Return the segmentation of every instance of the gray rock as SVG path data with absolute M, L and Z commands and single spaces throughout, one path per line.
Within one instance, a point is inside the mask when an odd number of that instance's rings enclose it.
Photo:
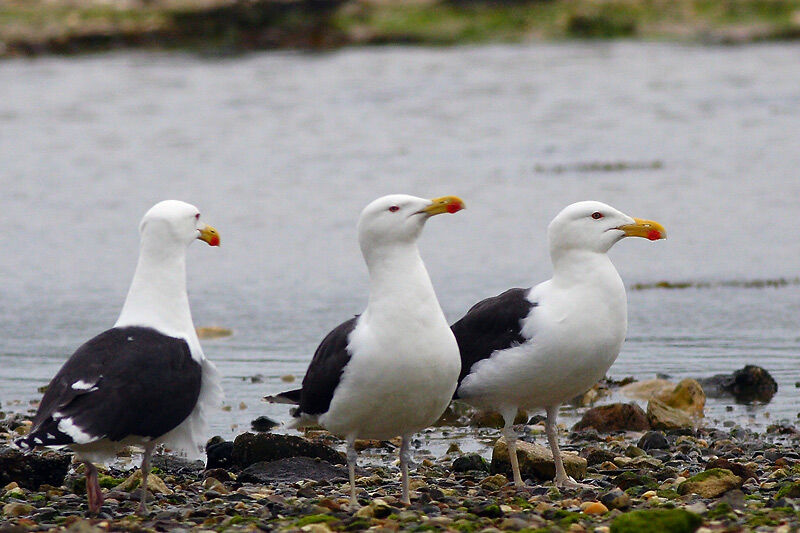
M 638 442 L 638 447 L 646 451 L 654 449 L 669 449 L 669 443 L 664 434 L 659 431 L 649 431 L 644 434 Z
M 552 480 L 555 475 L 555 465 L 552 453 L 548 447 L 517 440 L 517 455 L 521 474 L 523 478 L 534 478 L 540 480 Z M 505 438 L 501 437 L 494 446 L 491 463 L 491 473 L 496 474 L 501 473 L 511 477 L 511 469 L 507 445 Z M 575 455 L 562 453 L 562 458 L 567 474 L 576 479 L 581 479 L 585 477 L 587 470 L 587 460 Z
M 237 436 L 233 444 L 231 459 L 233 463 L 243 468 L 259 462 L 270 462 L 285 458 L 298 457 L 318 458 L 333 464 L 346 464 L 343 455 L 330 446 L 295 436 L 266 433 L 255 434 L 251 433 L 244 433 Z
M 573 429 L 578 430 L 589 428 L 594 428 L 600 432 L 607 432 L 625 430 L 640 431 L 650 429 L 647 417 L 642 409 L 637 404 L 633 403 L 624 404 L 620 403 L 613 404 L 596 407 L 588 410 L 579 422 L 575 425 Z
M 481 471 L 489 472 L 489 467 L 487 462 L 483 457 L 476 453 L 473 453 L 456 458 L 453 463 L 452 468 L 454 472 Z
M 629 508 L 631 504 L 630 496 L 620 489 L 616 488 L 600 496 L 600 501 L 609 509 L 617 509 L 624 510 Z
M 16 482 L 21 486 L 28 489 L 37 490 L 42 483 L 54 486 L 60 486 L 66 477 L 71 459 L 71 454 L 54 450 L 48 450 L 24 454 L 20 450 L 3 445 L 0 449 L 0 487 L 12 482 Z
M 740 403 L 750 403 L 754 402 L 767 403 L 772 399 L 778 388 L 777 384 L 768 371 L 761 367 L 753 365 L 748 365 L 730 374 L 720 374 L 698 380 L 706 392 L 707 396 L 715 397 L 732 396 Z
M 269 462 L 263 461 L 252 464 L 243 470 L 236 479 L 240 482 L 249 483 L 263 483 L 267 484 L 278 483 L 293 483 L 304 480 L 323 481 L 331 481 L 335 479 L 348 479 L 347 468 L 333 465 L 323 460 L 306 457 L 291 457 Z

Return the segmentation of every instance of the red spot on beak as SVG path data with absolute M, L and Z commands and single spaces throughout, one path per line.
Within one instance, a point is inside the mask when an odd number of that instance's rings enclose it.
M 211 246 L 219 246 L 220 244 L 220 240 L 219 236 L 215 235 L 210 239 L 210 240 L 208 244 Z
M 463 204 L 459 202 L 453 202 L 455 203 L 448 204 L 447 209 L 448 213 L 453 214 L 463 209 Z
M 650 230 L 647 235 L 647 238 L 652 241 L 661 239 L 662 237 L 661 233 L 657 230 Z

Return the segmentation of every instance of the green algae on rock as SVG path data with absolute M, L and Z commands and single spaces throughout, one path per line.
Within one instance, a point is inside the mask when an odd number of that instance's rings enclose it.
M 629 512 L 618 517 L 612 522 L 611 533 L 691 533 L 698 529 L 702 523 L 702 517 L 682 509 L 655 509 L 653 510 L 640 510 Z

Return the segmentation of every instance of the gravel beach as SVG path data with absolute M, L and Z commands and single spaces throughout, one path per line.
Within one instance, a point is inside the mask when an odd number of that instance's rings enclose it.
M 427 450 L 425 432 L 415 440 L 411 506 L 401 505 L 395 442 L 362 441 L 357 484 L 360 508 L 350 508 L 342 441 L 322 430 L 309 431 L 305 437 L 275 433 L 242 433 L 231 443 L 217 437 L 208 442 L 208 464 L 188 462 L 166 452 L 155 457 L 148 515 L 137 516 L 138 474 L 112 466 L 101 477 L 106 499 L 98 517 L 88 517 L 82 476 L 67 452 L 40 452 L 24 457 L 9 446 L 11 438 L 26 430 L 25 416 L 10 415 L 0 422 L 0 472 L 2 511 L 1 531 L 274 531 L 575 531 L 796 531 L 800 523 L 800 454 L 796 453 L 800 434 L 794 426 L 777 424 L 760 433 L 734 425 L 730 427 L 600 432 L 593 428 L 561 432 L 561 444 L 582 477 L 583 489 L 557 490 L 548 479 L 547 461 L 522 471 L 529 486 L 519 490 L 510 483 L 502 457 L 503 441 L 496 444 L 491 458 L 460 451 L 459 441 L 466 435 L 497 436 L 496 429 L 470 427 L 439 457 Z M 516 427 L 527 441 L 545 442 L 540 421 L 536 417 Z M 135 450 L 120 457 L 120 463 L 138 464 Z

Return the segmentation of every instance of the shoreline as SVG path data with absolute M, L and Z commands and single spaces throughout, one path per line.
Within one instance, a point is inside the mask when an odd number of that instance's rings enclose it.
M 774 0 L 766 4 L 758 0 L 725 1 L 680 0 L 656 6 L 646 0 L 614 0 L 599 2 L 588 0 L 469 0 L 461 2 L 446 0 L 135 0 L 114 3 L 104 0 L 6 0 L 0 7 L 0 58 L 48 55 L 67 55 L 125 49 L 178 50 L 214 55 L 232 55 L 251 51 L 280 49 L 327 50 L 350 46 L 401 44 L 435 46 L 490 43 L 544 42 L 569 40 L 626 39 L 714 44 L 733 44 L 800 39 L 800 0 Z

